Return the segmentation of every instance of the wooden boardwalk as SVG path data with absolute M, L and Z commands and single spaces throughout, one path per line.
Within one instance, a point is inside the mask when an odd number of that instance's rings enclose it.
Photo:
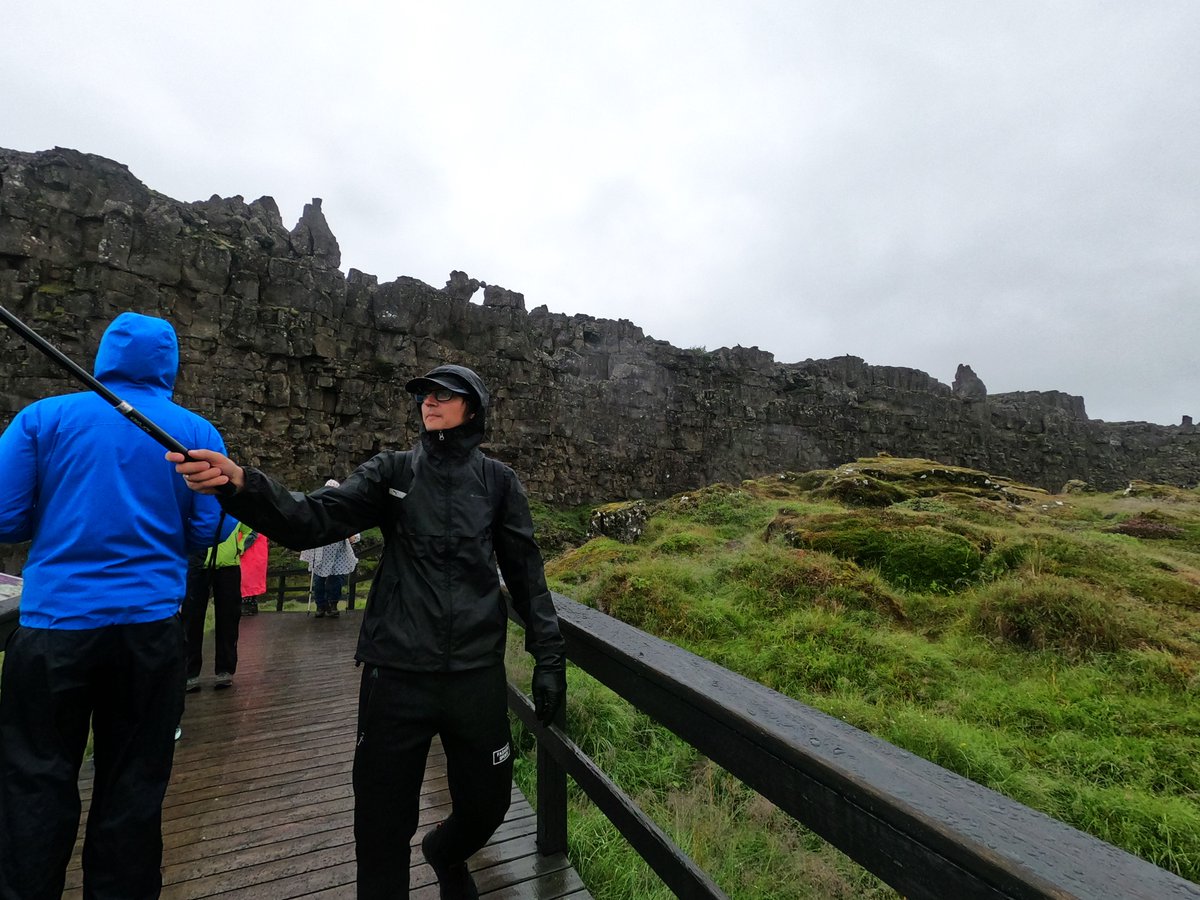
M 212 689 L 211 646 L 206 645 L 206 668 L 201 691 L 188 695 L 181 742 L 177 743 L 173 774 L 164 804 L 164 900 L 190 900 L 216 897 L 225 900 L 284 900 L 288 898 L 355 898 L 351 776 L 359 671 L 352 660 L 361 614 L 344 612 L 337 620 L 313 619 L 302 613 L 265 612 L 242 620 L 239 644 L 239 669 L 231 690 Z M 587 900 L 590 896 L 563 854 L 543 858 L 535 851 L 535 813 L 515 785 L 509 815 L 490 843 L 469 861 L 481 895 L 492 900 Z M 432 871 L 420 855 L 419 838 L 450 811 L 443 759 L 436 741 L 428 763 L 421 801 L 421 825 L 415 837 L 410 874 L 413 900 L 439 897 Z M 63 898 L 80 898 L 82 826 Z M 90 764 L 85 764 L 80 783 L 86 809 L 90 795 Z

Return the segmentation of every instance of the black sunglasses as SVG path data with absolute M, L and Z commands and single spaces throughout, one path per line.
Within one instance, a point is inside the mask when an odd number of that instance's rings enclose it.
M 428 396 L 433 396 L 438 402 L 447 402 L 457 397 L 461 397 L 462 395 L 452 390 L 443 388 L 438 390 L 417 395 L 417 399 L 419 403 L 423 403 Z

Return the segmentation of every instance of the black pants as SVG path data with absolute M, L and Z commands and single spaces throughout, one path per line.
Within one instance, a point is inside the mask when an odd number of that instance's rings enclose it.
M 354 824 L 357 862 L 357 897 L 362 900 L 403 900 L 409 896 L 410 843 L 418 826 L 420 791 L 432 737 L 438 733 L 445 751 L 452 811 L 439 830 L 438 855 L 446 864 L 464 860 L 486 843 L 506 815 L 511 798 L 512 776 L 511 734 L 508 722 L 504 666 L 498 665 L 463 672 L 445 673 L 408 672 L 365 666 L 360 690 L 358 734 L 353 773 L 355 800 Z
M 210 592 L 213 600 L 215 623 L 215 673 L 235 673 L 237 668 L 237 649 L 241 609 L 240 566 L 235 565 L 215 568 L 211 574 L 207 566 L 193 564 L 188 569 L 187 594 L 183 608 L 186 636 L 187 656 L 186 673 L 188 678 L 198 677 L 202 671 L 204 626 Z
M 333 574 L 326 576 L 314 576 L 312 583 L 313 596 L 316 606 L 319 611 L 335 610 L 340 599 L 347 576 L 343 574 Z
M 183 709 L 183 637 L 178 616 L 160 621 L 77 631 L 18 628 L 6 648 L 0 692 L 0 897 L 4 900 L 59 900 L 82 813 L 77 780 L 91 724 L 94 737 L 94 784 L 82 855 L 84 897 L 93 900 L 140 900 L 159 897 L 161 886 L 161 806 L 173 763 L 174 729 Z

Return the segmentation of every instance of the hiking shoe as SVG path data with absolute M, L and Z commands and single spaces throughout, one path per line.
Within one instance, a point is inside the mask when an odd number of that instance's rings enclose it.
M 217 673 L 214 683 L 214 688 L 220 689 L 232 687 L 233 682 L 233 677 L 231 673 Z
M 200 687 L 200 678 L 198 677 L 190 677 L 186 679 L 185 686 L 185 693 L 193 693 L 199 691 Z
M 322 618 L 326 616 L 326 611 L 321 608 L 317 608 L 316 612 L 313 615 L 314 618 Z
M 326 617 L 331 618 L 335 618 L 340 615 L 339 611 L 336 607 L 331 609 L 326 613 Z
M 433 870 L 437 880 L 441 900 L 479 900 L 478 890 L 465 862 L 453 864 L 445 864 L 431 855 L 431 841 L 439 829 L 435 828 L 428 832 L 422 840 L 422 850 L 426 861 Z

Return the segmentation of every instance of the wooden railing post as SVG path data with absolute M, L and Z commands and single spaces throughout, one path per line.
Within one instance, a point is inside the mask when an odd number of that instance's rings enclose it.
M 544 742 L 539 741 L 537 748 L 537 845 L 540 854 L 545 856 L 567 851 L 567 772 L 553 757 Z M 565 729 L 565 716 L 566 700 L 565 696 L 552 722 L 561 730 Z

